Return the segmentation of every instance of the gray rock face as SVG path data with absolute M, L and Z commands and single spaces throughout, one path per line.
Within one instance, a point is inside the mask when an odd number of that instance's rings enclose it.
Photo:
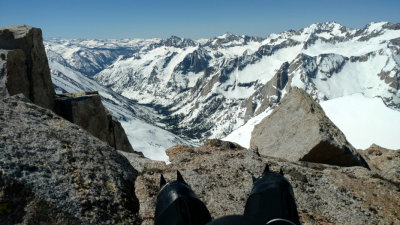
M 51 80 L 49 67 L 42 39 L 42 33 L 40 29 L 23 25 L 0 28 L 0 49 L 7 50 L 15 50 L 17 51 L 7 52 L 2 51 L 0 54 L 0 61 L 3 61 L 7 58 L 7 63 L 6 70 L 0 72 L 1 77 L 7 77 L 6 79 L 12 81 L 6 81 L 6 88 L 10 87 L 9 92 L 11 94 L 22 93 L 36 104 L 49 109 L 54 109 L 54 98 L 55 94 L 53 85 Z M 22 85 L 15 89 L 15 84 L 19 84 L 20 80 Z M 5 63 L 3 62 L 0 65 Z
M 133 149 L 120 123 L 108 113 L 101 102 L 101 98 L 97 91 L 92 92 L 74 93 L 58 95 L 55 101 L 55 107 L 57 113 L 71 122 L 80 126 L 96 137 L 105 142 L 116 149 L 129 152 L 133 152 Z
M 285 87 L 289 87 L 287 85 L 289 77 L 288 76 L 289 63 L 285 62 L 270 81 L 267 82 L 260 90 L 255 92 L 248 101 L 247 104 L 256 100 L 260 101 L 260 105 L 255 113 L 254 110 L 258 106 L 252 104 L 251 107 L 247 107 L 246 112 L 245 121 L 246 121 L 254 116 L 259 114 L 264 111 L 269 107 L 273 106 L 280 102 L 282 96 L 282 92 L 284 92 Z
M 208 64 L 208 62 L 211 58 L 205 51 L 201 50 L 196 50 L 191 53 L 190 53 L 178 64 L 174 70 L 177 71 L 182 71 L 182 73 L 186 74 L 190 72 L 198 73 L 203 71 L 207 68 Z
M 140 173 L 135 184 L 135 191 L 140 203 L 139 215 L 143 220 L 142 225 L 149 225 L 153 223 L 155 209 L 156 197 L 159 187 L 160 174 L 164 174 L 168 182 L 176 179 L 176 169 L 181 172 L 185 180 L 192 188 L 198 197 L 205 203 L 214 219 L 222 216 L 243 213 L 246 200 L 252 189 L 252 175 L 257 176 L 261 174 L 267 162 L 273 171 L 278 171 L 282 168 L 286 177 L 292 184 L 302 224 L 395 224 L 400 223 L 400 197 L 398 193 L 399 187 L 392 182 L 381 178 L 374 172 L 362 167 L 349 167 L 343 168 L 334 166 L 304 162 L 289 162 L 285 160 L 267 157 L 261 157 L 254 152 L 243 148 L 233 143 L 216 140 L 207 140 L 205 144 L 197 148 L 192 148 L 185 146 L 176 146 L 167 150 L 171 163 L 169 165 L 145 159 L 138 159 L 137 155 L 130 153 L 124 153 L 135 167 L 140 167 Z
M 315 101 L 305 92 L 298 88 L 293 88 L 271 115 L 266 118 L 254 128 L 251 140 L 251 148 L 256 150 L 260 155 L 281 158 L 291 161 L 304 161 L 343 166 L 362 166 L 369 168 L 365 161 L 357 152 L 354 148 L 346 139 L 344 135 L 328 118 L 319 104 Z
M 124 157 L 119 154 L 111 147 L 102 142 L 77 126 L 58 116 L 51 111 L 31 103 L 21 94 L 20 94 L 0 100 L 0 220 L 2 224 L 115 224 L 120 223 L 133 224 L 137 222 L 136 215 L 139 209 L 138 201 L 134 193 L 134 183 L 137 176 L 137 172 Z
M 112 146 L 117 150 L 121 150 L 127 152 L 134 152 L 132 145 L 131 145 L 127 136 L 124 129 L 119 121 L 111 115 L 110 114 L 107 118 L 111 119 L 111 124 L 110 126 L 112 131 L 111 132 L 111 133 L 114 137 L 114 142 Z
M 383 80 L 393 88 L 397 90 L 399 90 L 400 88 L 400 81 L 399 83 L 400 72 L 399 70 L 395 70 L 393 71 L 397 74 L 394 76 L 390 76 L 390 72 L 388 71 L 382 71 L 380 72 L 382 73 L 378 74 L 381 80 Z
M 27 74 L 26 60 L 24 52 L 19 49 L 14 50 L 0 50 L 0 96 L 6 97 L 12 95 L 16 94 L 21 93 L 28 97 L 29 97 L 29 82 Z
M 81 220 L 64 211 L 60 210 L 56 205 L 44 200 L 22 184 L 15 180 L 5 176 L 0 171 L 0 197 L 1 201 L 0 206 L 0 220 L 3 225 L 26 224 L 82 224 Z

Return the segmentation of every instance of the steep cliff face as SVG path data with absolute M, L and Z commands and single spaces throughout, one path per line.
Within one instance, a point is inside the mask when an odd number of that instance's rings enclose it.
M 54 110 L 54 98 L 55 94 L 50 75 L 50 71 L 42 38 L 42 33 L 40 29 L 22 25 L 19 26 L 13 26 L 5 27 L 0 29 L 0 49 L 4 49 L 0 53 L 0 60 L 3 65 L 1 69 L 0 76 L 5 82 L 0 85 L 5 86 L 11 95 L 19 93 L 22 93 L 37 105 Z
M 106 110 L 101 102 L 101 98 L 98 92 L 90 92 L 66 94 L 57 95 L 55 103 L 55 112 L 71 122 L 80 126 L 99 139 L 104 141 L 116 149 L 129 152 L 133 152 L 133 149 L 129 142 L 123 129 L 118 121 L 112 117 L 111 113 Z

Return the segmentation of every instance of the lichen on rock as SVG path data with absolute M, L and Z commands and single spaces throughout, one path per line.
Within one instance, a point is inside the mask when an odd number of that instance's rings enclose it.
M 123 156 L 119 154 L 115 149 L 100 141 L 78 126 L 67 121 L 49 110 L 36 105 L 20 94 L 0 100 L 0 191 L 0 199 L 1 207 L 0 219 L 3 224 L 39 224 L 51 221 L 55 224 L 116 224 L 122 221 L 131 224 L 138 222 L 137 215 L 139 208 L 138 200 L 134 192 L 134 183 L 138 173 Z M 48 213 L 48 216 L 39 216 L 43 213 Z

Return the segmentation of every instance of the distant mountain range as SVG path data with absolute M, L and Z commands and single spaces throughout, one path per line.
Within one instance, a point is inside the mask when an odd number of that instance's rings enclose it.
M 153 133 L 168 131 L 168 144 L 156 144 L 162 149 L 176 143 L 182 143 L 184 139 L 196 144 L 207 138 L 223 138 L 256 116 L 266 116 L 269 109 L 274 108 L 293 85 L 304 89 L 320 102 L 360 93 L 367 97 L 379 97 L 391 109 L 400 111 L 400 25 L 384 22 L 367 24 L 363 29 L 350 29 L 334 22 L 314 24 L 301 30 L 272 34 L 265 38 L 227 34 L 209 39 L 195 40 L 185 39 L 173 36 L 168 39 L 79 40 L 53 39 L 46 40 L 45 44 L 54 82 L 59 92 L 74 90 L 100 89 L 107 106 L 122 120 L 125 129 L 137 129 L 139 125 L 127 128 L 133 119 L 149 124 Z

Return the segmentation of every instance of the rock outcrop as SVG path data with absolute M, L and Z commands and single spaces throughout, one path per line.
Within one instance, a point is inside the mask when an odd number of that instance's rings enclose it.
M 390 180 L 400 186 L 400 150 L 391 150 L 383 148 L 374 144 L 365 150 L 359 150 L 359 153 L 363 156 L 374 171 L 380 176 L 384 179 Z
M 14 50 L 0 50 L 0 96 L 5 97 L 16 94 L 21 93 L 25 95 L 25 96 L 29 96 L 29 82 L 27 74 L 27 70 L 25 62 L 26 61 L 24 52 L 19 49 Z
M 36 104 L 54 110 L 54 101 L 55 91 L 51 80 L 49 67 L 43 43 L 41 29 L 23 25 L 18 26 L 12 26 L 0 28 L 0 59 L 0 89 L 1 97 L 22 93 Z
M 304 161 L 328 164 L 342 166 L 363 166 L 368 168 L 368 165 L 351 144 L 346 140 L 345 136 L 328 118 L 319 104 L 309 95 L 301 89 L 294 87 L 289 94 L 287 94 L 280 104 L 273 112 L 254 128 L 251 140 L 251 148 L 257 151 L 260 155 L 281 158 L 291 161 Z
M 69 122 L 47 109 L 38 106 L 32 103 L 21 94 L 10 97 L 0 99 L 0 224 L 136 224 L 139 207 L 137 199 L 134 192 L 135 188 L 134 183 L 138 173 L 127 160 L 111 147 L 100 141 L 78 126 Z
M 116 149 L 129 152 L 133 152 L 133 149 L 120 123 L 106 110 L 101 102 L 101 98 L 97 91 L 92 92 L 74 93 L 57 95 L 55 103 L 55 112 L 68 120 L 80 126 L 96 137 L 108 143 L 108 144 Z
M 168 165 L 142 158 L 136 154 L 128 153 L 124 154 L 140 173 L 135 184 L 135 191 L 140 203 L 139 215 L 143 220 L 142 225 L 153 224 L 156 198 L 159 187 L 160 174 L 164 174 L 168 182 L 176 179 L 176 169 L 181 172 L 185 180 L 208 208 L 213 218 L 217 218 L 222 216 L 243 213 L 246 200 L 252 188 L 252 176 L 259 176 L 268 162 L 273 171 L 278 171 L 282 168 L 285 176 L 292 184 L 302 224 L 395 224 L 400 223 L 400 201 L 399 186 L 387 179 L 383 179 L 375 172 L 362 167 L 342 167 L 306 162 L 290 162 L 285 160 L 268 157 L 261 157 L 256 153 L 243 148 L 236 144 L 217 140 L 207 140 L 204 145 L 197 148 L 193 148 L 185 146 L 176 146 L 166 150 L 172 164 Z
M 31 27 L 24 25 L 0 28 L 0 99 L 10 96 L 22 93 L 34 103 L 40 106 L 53 110 L 58 114 L 88 131 L 97 138 L 106 142 L 111 146 L 117 149 L 133 153 L 133 149 L 120 123 L 107 112 L 102 103 L 100 95 L 96 92 L 88 93 L 65 94 L 61 96 L 56 96 L 51 79 L 47 58 L 42 39 L 42 33 L 40 29 Z

